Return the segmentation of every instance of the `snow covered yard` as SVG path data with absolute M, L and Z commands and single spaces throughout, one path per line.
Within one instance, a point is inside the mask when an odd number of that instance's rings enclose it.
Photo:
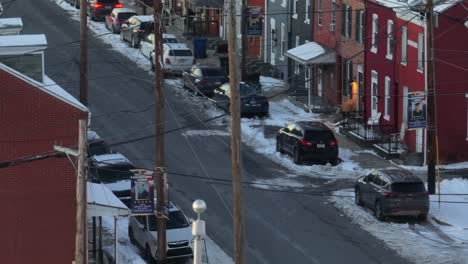
M 441 202 L 439 207 L 437 195 L 431 195 L 431 208 L 426 222 L 420 223 L 410 220 L 381 222 L 376 219 L 372 211 L 354 204 L 354 192 L 350 189 L 334 192 L 329 201 L 343 213 L 343 216 L 348 218 L 353 222 L 379 239 L 383 240 L 389 247 L 395 250 L 401 255 L 416 263 L 447 263 L 468 264 L 468 180 L 455 179 L 453 180 L 444 180 L 441 184 L 441 193 L 446 195 L 441 195 Z

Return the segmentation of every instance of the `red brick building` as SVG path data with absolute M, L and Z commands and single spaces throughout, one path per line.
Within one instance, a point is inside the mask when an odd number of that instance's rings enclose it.
M 18 263 L 71 263 L 74 257 L 76 172 L 68 158 L 50 158 L 1 169 L 0 186 L 0 205 L 3 211 L 0 224 L 3 228 L 0 237 L 0 262 L 12 264 Z M 52 151 L 53 145 L 76 146 L 78 142 L 78 119 L 88 117 L 88 109 L 43 74 L 37 77 L 43 81 L 35 80 L 5 65 L 0 63 L 0 121 L 2 125 L 0 147 L 0 161 L 12 160 L 37 154 Z M 18 52 L 12 56 L 21 56 L 20 53 L 29 54 L 27 50 L 39 50 L 33 46 L 17 48 Z M 2 46 L 0 50 L 0 62 L 7 48 Z M 34 52 L 40 58 L 44 57 L 42 52 Z

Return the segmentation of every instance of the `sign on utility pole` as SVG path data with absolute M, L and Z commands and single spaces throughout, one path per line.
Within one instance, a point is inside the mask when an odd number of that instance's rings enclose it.
M 241 138 L 240 131 L 241 127 L 240 122 L 240 76 L 238 69 L 240 68 L 239 59 L 239 53 L 238 44 L 236 40 L 236 0 L 230 0 L 228 10 L 228 44 L 230 80 L 230 102 L 231 124 L 231 156 L 232 178 L 233 212 L 234 234 L 234 256 L 236 264 L 244 264 L 244 228 L 243 219 L 242 196 L 242 177 L 241 173 L 242 169 L 241 162 Z
M 164 105 L 165 101 L 164 97 L 163 82 L 162 53 L 163 55 L 162 38 L 163 25 L 162 20 L 162 4 L 160 0 L 153 0 L 154 34 L 154 54 L 153 56 L 155 68 L 155 82 L 154 86 L 155 108 L 155 127 L 156 139 L 155 137 L 156 147 L 155 168 L 154 179 L 157 189 L 156 217 L 157 221 L 157 239 L 156 258 L 159 263 L 164 263 L 166 259 L 166 229 L 165 206 L 165 201 L 166 199 L 164 190 L 167 185 L 167 180 L 165 174 L 165 160 L 164 137 Z

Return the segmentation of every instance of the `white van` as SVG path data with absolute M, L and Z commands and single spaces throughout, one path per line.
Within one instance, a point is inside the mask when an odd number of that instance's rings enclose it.
M 166 223 L 166 254 L 168 259 L 179 258 L 193 258 L 193 247 L 191 227 L 191 222 L 174 203 L 170 202 L 169 205 L 169 218 Z M 157 222 L 155 215 L 135 215 L 129 217 L 128 233 L 131 243 L 143 249 L 147 260 L 153 261 L 156 259 L 157 227 Z
M 190 70 L 195 61 L 193 54 L 190 48 L 186 44 L 176 43 L 164 43 L 163 46 L 163 70 L 165 74 L 169 73 L 176 74 L 181 74 L 185 71 Z M 154 68 L 154 57 L 152 54 L 151 58 L 152 68 Z

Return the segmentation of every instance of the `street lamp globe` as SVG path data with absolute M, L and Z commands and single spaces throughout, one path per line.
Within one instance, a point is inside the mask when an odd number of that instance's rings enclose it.
M 194 201 L 192 205 L 193 211 L 198 214 L 198 218 L 199 218 L 201 213 L 203 213 L 206 209 L 207 208 L 206 204 L 203 200 L 199 199 L 198 199 Z

